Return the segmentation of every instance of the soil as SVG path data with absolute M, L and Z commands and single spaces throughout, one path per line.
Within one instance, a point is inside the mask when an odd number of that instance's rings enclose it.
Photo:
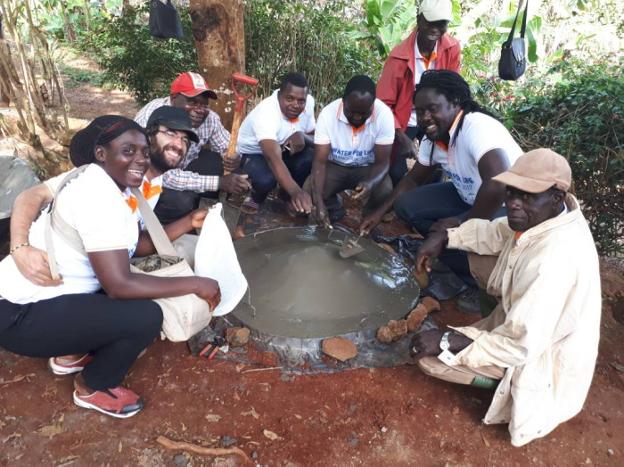
M 184 343 L 156 342 L 134 366 L 125 383 L 146 398 L 146 410 L 131 419 L 118 420 L 76 407 L 71 401 L 72 377 L 54 377 L 41 359 L 19 357 L 0 349 L 0 465 L 29 465 L 84 466 L 101 465 L 156 466 L 243 465 L 238 456 L 216 458 L 166 449 L 155 441 L 160 435 L 209 447 L 240 447 L 256 464 L 288 466 L 307 465 L 422 465 L 426 466 L 515 465 L 624 465 L 624 326 L 613 318 L 613 309 L 620 307 L 624 296 L 624 281 L 620 262 L 602 261 L 604 302 L 600 351 L 593 383 L 583 411 L 545 437 L 520 448 L 511 447 L 506 425 L 486 426 L 481 423 L 492 394 L 486 390 L 449 384 L 426 377 L 414 365 L 383 369 L 360 369 L 331 374 L 307 375 L 283 374 L 270 357 L 265 360 L 265 366 L 238 364 L 217 359 L 211 361 L 191 356 Z M 87 116 L 127 110 L 128 96 L 117 102 L 85 89 L 75 92 L 68 88 L 70 99 Z M 440 324 L 467 324 L 476 320 L 476 316 L 459 312 L 454 301 L 446 301 L 432 316 Z M 393 231 L 402 230 L 395 223 L 383 227 Z M 256 220 L 246 218 L 247 231 Z

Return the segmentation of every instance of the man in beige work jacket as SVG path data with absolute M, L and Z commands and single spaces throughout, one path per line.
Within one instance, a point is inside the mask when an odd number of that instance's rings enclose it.
M 416 336 L 412 351 L 424 373 L 448 381 L 496 388 L 492 402 L 484 419 L 485 424 L 508 423 L 513 446 L 521 446 L 552 431 L 561 423 L 575 416 L 582 408 L 590 386 L 597 356 L 601 310 L 601 296 L 598 258 L 592 236 L 575 197 L 567 192 L 571 184 L 571 170 L 565 158 L 547 149 L 537 149 L 522 155 L 510 169 L 493 178 L 506 186 L 507 217 L 494 220 L 471 219 L 456 228 L 435 232 L 429 236 L 419 251 L 416 264 L 418 271 L 429 270 L 432 261 L 444 247 L 460 249 L 472 253 L 471 269 L 477 278 L 486 278 L 488 293 L 499 298 L 499 304 L 490 316 L 470 326 L 452 328 L 446 331 L 429 331 Z M 498 257 L 489 277 L 477 268 L 484 256 Z

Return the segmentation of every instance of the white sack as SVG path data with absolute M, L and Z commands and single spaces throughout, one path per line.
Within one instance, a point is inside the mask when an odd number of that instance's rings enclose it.
M 241 270 L 229 231 L 222 217 L 222 203 L 217 203 L 209 210 L 198 239 L 195 254 L 195 275 L 212 278 L 219 283 L 221 294 L 221 302 L 213 312 L 213 316 L 222 316 L 232 311 L 238 304 L 243 297 L 248 287 L 248 283 Z

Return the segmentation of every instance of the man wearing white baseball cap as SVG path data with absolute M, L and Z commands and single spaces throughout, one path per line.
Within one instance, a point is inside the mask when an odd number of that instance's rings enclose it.
M 415 157 L 416 153 L 414 140 L 421 140 L 425 132 L 417 124 L 416 114 L 413 105 L 414 86 L 420 82 L 420 77 L 425 70 L 444 69 L 459 72 L 461 49 L 458 41 L 446 33 L 448 25 L 452 18 L 452 0 L 423 0 L 420 7 L 415 30 L 402 42 L 391 51 L 386 61 L 377 86 L 377 97 L 390 107 L 393 112 L 395 120 L 395 141 L 391 160 L 390 175 L 395 186 L 407 171 L 406 157 Z
M 458 227 L 430 235 L 420 249 L 416 262 L 417 270 L 430 269 L 431 260 L 436 257 L 445 245 L 481 255 L 493 255 L 499 257 L 486 280 L 488 293 L 498 298 L 499 304 L 490 316 L 470 326 L 456 327 L 441 331 L 426 331 L 416 336 L 412 351 L 425 374 L 448 381 L 496 389 L 491 405 L 483 420 L 485 424 L 508 423 L 512 445 L 520 446 L 549 433 L 561 423 L 575 416 L 582 408 L 592 380 L 598 350 L 601 310 L 601 295 L 598 257 L 590 230 L 575 197 L 568 192 L 571 185 L 571 170 L 565 158 L 548 149 L 540 148 L 521 155 L 510 169 L 492 178 L 506 186 L 507 217 L 494 220 L 472 219 Z

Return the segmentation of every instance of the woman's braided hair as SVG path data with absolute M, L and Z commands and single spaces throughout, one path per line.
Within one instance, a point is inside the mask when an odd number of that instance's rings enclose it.
M 453 145 L 458 134 L 462 127 L 466 114 L 473 112 L 479 112 L 490 116 L 496 118 L 493 114 L 473 100 L 469 85 L 458 73 L 448 70 L 427 70 L 422 75 L 420 81 L 416 86 L 414 94 L 414 99 L 418 92 L 426 88 L 432 88 L 439 94 L 444 95 L 449 102 L 457 104 L 464 112 L 458 123 L 456 132 L 450 144 Z

